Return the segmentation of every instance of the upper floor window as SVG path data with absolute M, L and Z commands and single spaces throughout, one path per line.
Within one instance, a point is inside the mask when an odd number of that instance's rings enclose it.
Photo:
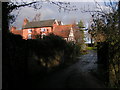
M 41 32 L 45 32 L 46 30 L 46 28 L 41 28 Z
M 28 29 L 28 33 L 32 33 L 32 30 L 30 29 Z

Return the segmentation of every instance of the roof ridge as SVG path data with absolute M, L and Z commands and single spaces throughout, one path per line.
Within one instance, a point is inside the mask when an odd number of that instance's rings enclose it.
M 61 27 L 68 26 L 72 26 L 72 24 L 68 24 L 70 25 L 59 25 L 56 27 Z
M 39 22 L 46 21 L 57 20 L 55 19 L 47 19 L 49 20 L 45 20 L 35 21 L 28 22 L 28 23 L 35 22 Z
M 24 28 L 34 28 L 46 26 L 53 26 L 53 24 L 56 19 L 50 19 L 48 20 L 35 21 L 29 22 L 22 28 L 26 29 Z

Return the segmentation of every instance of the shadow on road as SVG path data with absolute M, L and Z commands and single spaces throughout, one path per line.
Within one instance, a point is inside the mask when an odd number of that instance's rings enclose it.
M 99 71 L 101 70 L 98 68 L 97 59 L 97 52 L 93 50 L 90 50 L 88 54 L 84 55 L 83 55 L 80 57 L 78 57 L 79 61 L 68 67 L 53 73 L 41 79 L 37 79 L 36 83 L 33 84 L 35 84 L 33 88 L 105 88 L 105 86 L 103 80 L 102 80 L 100 75 L 101 75 Z

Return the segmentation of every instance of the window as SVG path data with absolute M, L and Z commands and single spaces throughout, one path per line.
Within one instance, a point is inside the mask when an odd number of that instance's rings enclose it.
M 45 32 L 46 30 L 46 28 L 41 28 L 41 32 Z
M 42 38 L 47 35 L 44 33 L 42 33 L 41 35 L 41 39 Z
M 63 38 L 66 40 L 67 42 L 67 38 Z
M 28 29 L 28 33 L 32 33 L 32 30 L 30 29 Z
M 28 39 L 32 39 L 32 35 L 30 34 L 28 34 Z

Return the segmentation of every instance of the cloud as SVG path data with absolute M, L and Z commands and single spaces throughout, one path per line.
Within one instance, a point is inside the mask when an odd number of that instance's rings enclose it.
M 92 2 L 96 1 L 99 2 L 105 2 L 103 1 L 108 2 L 110 2 L 110 0 L 49 0 L 51 1 L 55 1 L 66 2 Z M 119 1 L 117 0 L 111 0 L 112 1 Z M 47 0 L 43 0 L 45 1 Z
M 28 2 L 29 3 L 34 1 L 43 1 L 43 2 L 49 2 L 49 1 L 58 1 L 58 2 L 94 2 L 97 1 L 97 2 L 104 2 L 105 1 L 105 2 L 110 2 L 110 0 L 17 0 L 18 2 L 21 2 L 24 1 L 24 2 Z M 111 0 L 112 1 L 118 2 L 119 0 Z M 15 0 L 10 0 L 10 1 L 13 1 L 14 2 Z M 4 0 L 3 0 L 4 1 Z M 6 1 L 7 1 L 7 0 Z M 9 0 L 8 0 L 9 1 Z
M 49 17 L 48 16 L 50 17 L 48 18 L 52 18 L 52 16 L 53 16 L 55 12 L 49 8 L 44 8 L 39 11 L 41 14 L 41 19 L 43 19 L 43 20 Z
M 18 17 L 15 23 L 14 22 L 14 26 L 19 27 L 21 27 L 23 22 L 24 18 L 28 18 L 30 22 L 31 20 L 32 22 L 33 17 L 38 13 L 41 13 L 41 20 L 54 19 L 60 20 L 65 24 L 70 24 L 74 21 L 79 22 L 77 21 L 83 20 L 85 23 L 86 25 L 90 20 L 91 18 L 90 13 L 84 13 L 80 12 L 82 11 L 82 8 L 80 8 L 85 6 L 87 10 L 88 8 L 95 10 L 94 6 L 95 7 L 94 3 L 91 2 L 87 3 L 81 2 L 83 3 L 79 2 L 71 2 L 71 5 L 76 5 L 76 6 L 78 9 L 78 11 L 72 11 L 68 13 L 69 12 L 64 12 L 64 10 L 61 10 L 61 12 L 59 12 L 58 7 L 52 4 L 47 3 L 43 3 L 42 6 L 42 8 L 37 11 L 36 11 L 32 8 L 27 7 L 23 8 L 22 9 L 19 16 Z M 100 6 L 105 9 L 106 7 L 106 9 L 108 8 L 103 5 Z M 89 7 L 88 6 L 89 4 Z M 14 13 L 15 15 L 15 12 Z

